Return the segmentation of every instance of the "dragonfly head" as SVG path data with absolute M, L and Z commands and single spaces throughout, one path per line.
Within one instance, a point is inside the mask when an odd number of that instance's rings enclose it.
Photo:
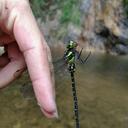
M 67 49 L 72 49 L 76 48 L 78 44 L 74 41 L 70 40 L 68 44 L 67 45 Z

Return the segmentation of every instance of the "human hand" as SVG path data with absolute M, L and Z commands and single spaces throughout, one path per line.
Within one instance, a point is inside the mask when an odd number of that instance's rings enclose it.
M 27 66 L 34 90 L 38 103 L 42 111 L 48 118 L 57 117 L 57 113 L 55 101 L 55 94 L 53 85 L 54 83 L 53 77 L 51 72 L 50 71 L 50 65 L 48 61 L 51 61 L 50 51 L 49 48 L 38 27 L 35 19 L 30 8 L 28 0 L 0 0 L 0 31 L 1 29 L 0 36 L 0 46 L 4 46 L 6 52 L 0 58 L 0 68 L 1 66 L 0 75 L 0 88 L 4 87 L 5 86 L 18 77 L 24 70 L 26 66 Z

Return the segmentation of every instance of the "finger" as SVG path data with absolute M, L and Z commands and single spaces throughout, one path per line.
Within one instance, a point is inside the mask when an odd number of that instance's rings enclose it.
M 41 109 L 47 117 L 56 117 L 57 115 L 57 113 L 55 101 L 54 94 L 52 86 L 53 85 L 52 80 L 50 73 L 50 69 L 48 61 L 46 43 L 41 34 L 39 30 L 34 17 L 33 16 L 29 6 L 25 6 L 25 8 L 19 8 L 21 9 L 16 18 L 15 17 L 14 30 L 14 34 L 19 46 L 21 51 L 23 52 L 30 76 L 31 80 L 32 80 L 33 86 L 38 103 L 40 105 Z
M 6 34 L 2 35 L 0 35 L 0 46 L 2 46 L 9 43 L 14 42 L 14 38 Z
M 22 55 L 17 48 L 18 47 L 14 44 L 10 44 L 12 45 L 9 45 L 8 49 L 8 53 L 11 55 L 9 55 L 10 63 L 8 63 L 5 67 L 0 70 L 0 81 L 1 79 L 0 84 L 0 88 L 4 87 L 15 79 L 22 73 L 25 68 L 25 63 L 24 59 Z

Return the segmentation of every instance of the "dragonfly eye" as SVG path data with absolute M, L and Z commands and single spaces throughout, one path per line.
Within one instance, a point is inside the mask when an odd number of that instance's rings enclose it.
M 74 41 L 70 40 L 67 46 L 67 48 L 71 48 L 72 49 L 77 47 L 77 43 Z

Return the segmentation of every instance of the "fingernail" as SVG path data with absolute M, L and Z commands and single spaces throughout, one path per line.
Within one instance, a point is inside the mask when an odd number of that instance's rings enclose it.
M 41 109 L 45 115 L 49 118 L 58 118 L 58 114 L 57 109 L 54 111 L 50 112 L 46 110 L 43 108 L 41 108 Z

